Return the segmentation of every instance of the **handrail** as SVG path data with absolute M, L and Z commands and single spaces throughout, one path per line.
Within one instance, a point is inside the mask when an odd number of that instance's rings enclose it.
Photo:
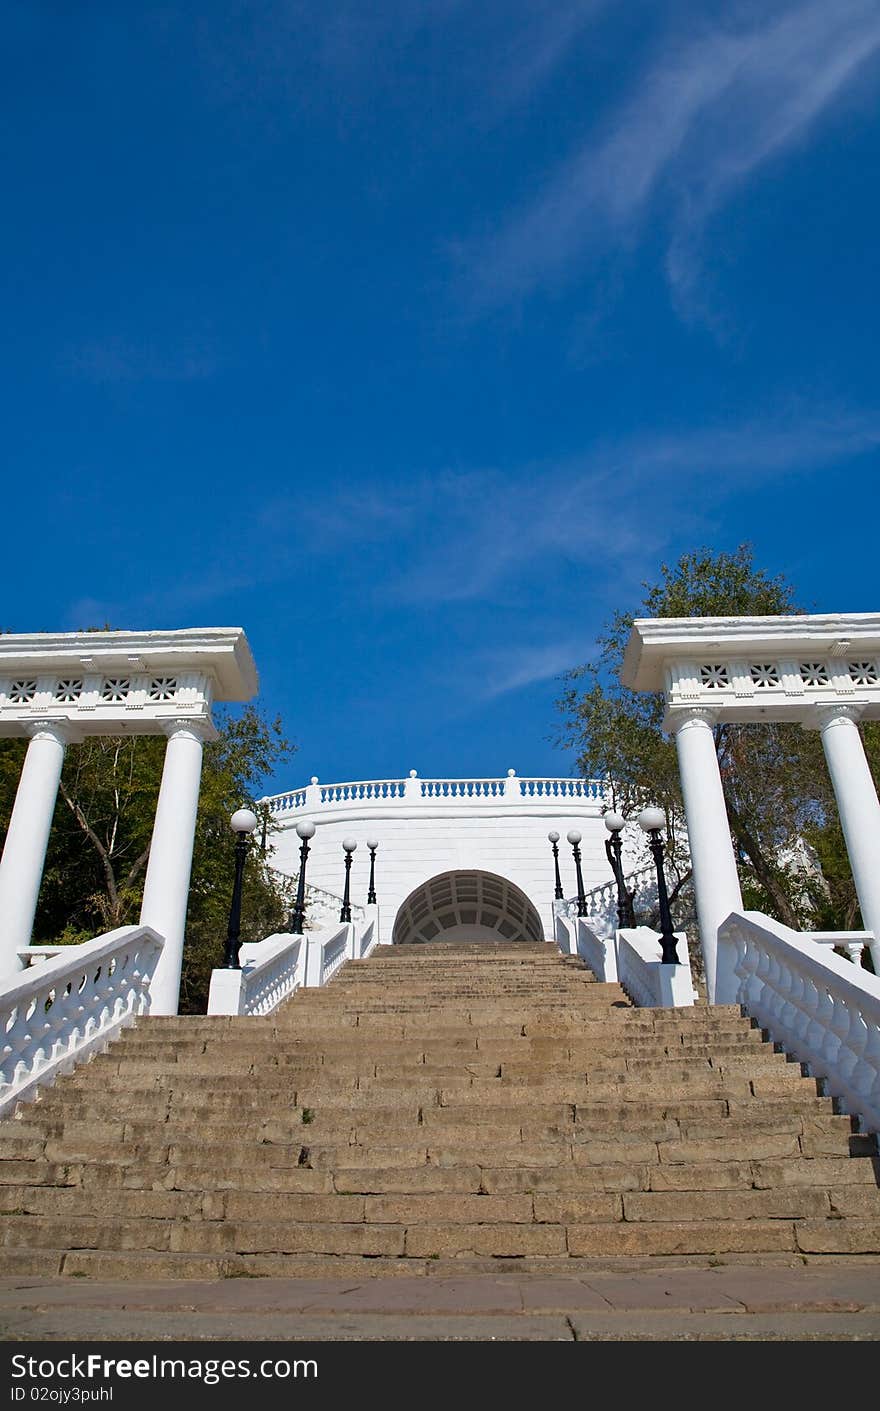
M 243 944 L 240 949 L 241 974 L 241 995 L 237 1013 L 257 1016 L 268 1014 L 298 989 L 304 983 L 304 957 L 305 943 L 302 937 L 284 933 L 276 933 L 260 942 Z M 214 995 L 213 975 L 208 1013 L 223 1012 L 212 1009 L 211 1000 Z M 222 975 L 231 972 L 214 972 Z
M 374 908 L 367 922 L 338 923 L 321 931 L 298 935 L 286 933 L 275 934 L 260 942 L 243 944 L 240 949 L 241 969 L 216 969 L 212 972 L 208 1008 L 208 1015 L 260 1016 L 269 1014 L 303 987 L 318 987 L 327 984 L 347 960 L 363 958 L 373 950 L 378 940 Z
M 880 979 L 834 953 L 832 949 L 758 912 L 733 912 L 719 928 L 719 961 L 724 950 L 733 951 L 732 971 L 738 982 L 735 1001 L 794 1058 L 809 1065 L 812 1076 L 824 1080 L 829 1093 L 837 1098 L 851 1114 L 857 1115 L 868 1129 L 880 1133 Z
M 164 942 L 162 937 L 150 927 L 138 925 L 120 928 L 80 945 L 62 947 L 62 952 L 0 984 L 0 1028 L 3 1034 L 0 1067 L 0 1115 L 12 1109 L 15 1104 L 110 1041 L 123 1028 L 150 1009 L 149 985 Z
M 324 784 L 318 782 L 261 799 L 274 815 L 302 809 L 312 810 L 367 803 L 407 805 L 460 799 L 520 802 L 525 799 L 551 803 L 563 799 L 586 799 L 603 801 L 607 789 L 603 781 L 568 777 L 520 777 L 512 773 L 504 777 L 424 778 L 412 774 L 406 778 L 363 780 Z
M 612 878 L 595 886 L 584 893 L 588 915 L 602 917 L 607 920 L 608 924 L 616 926 L 617 890 L 616 881 Z M 629 891 L 636 895 L 647 884 L 656 886 L 656 871 L 653 863 L 647 863 L 629 873 L 624 879 Z M 577 916 L 578 897 L 574 896 L 555 903 L 556 912 L 567 916 L 571 919 Z

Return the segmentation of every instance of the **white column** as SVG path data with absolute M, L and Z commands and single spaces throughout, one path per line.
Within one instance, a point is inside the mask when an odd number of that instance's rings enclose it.
M 730 913 L 742 909 L 742 898 L 712 729 L 715 719 L 711 711 L 699 707 L 673 712 L 669 721 L 676 740 L 705 970 L 709 1003 L 731 1003 L 735 1000 L 736 982 L 732 967 L 733 957 L 718 957 L 718 928 Z
M 818 722 L 865 929 L 874 933 L 875 939 L 869 944 L 875 969 L 880 974 L 880 806 L 858 727 L 860 708 L 844 705 L 821 707 L 817 712 Z
M 176 1014 L 178 1009 L 185 925 L 202 761 L 204 728 L 196 722 L 176 720 L 165 725 L 168 740 L 145 882 L 140 922 L 154 928 L 164 939 L 164 946 L 150 986 L 151 1002 L 150 1012 L 154 1015 Z
M 55 807 L 68 733 L 64 723 L 46 720 L 23 727 L 31 737 L 21 774 L 0 866 L 0 976 L 5 977 L 23 968 L 16 951 L 30 943 L 52 819 Z

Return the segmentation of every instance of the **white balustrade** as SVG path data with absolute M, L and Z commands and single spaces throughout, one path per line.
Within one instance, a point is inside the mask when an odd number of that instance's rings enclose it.
M 614 934 L 599 935 L 587 918 L 569 918 L 557 912 L 555 920 L 555 934 L 558 947 L 563 954 L 580 956 L 599 981 L 607 983 L 616 983 L 618 978 L 616 950 Z
M 256 1016 L 269 1014 L 305 983 L 305 943 L 303 937 L 284 933 L 270 936 L 259 942 L 241 945 L 239 955 L 241 969 L 217 969 L 212 972 L 209 994 L 208 1015 L 224 1014 Z
M 841 949 L 845 951 L 848 958 L 860 967 L 864 948 L 875 939 L 873 932 L 865 931 L 841 931 L 839 932 L 815 932 L 807 933 L 810 939 L 819 944 Z
M 325 809 L 337 809 L 366 804 L 386 805 L 397 802 L 406 807 L 419 802 L 434 804 L 443 801 L 482 801 L 486 803 L 511 803 L 529 799 L 550 805 L 567 800 L 589 800 L 601 803 L 605 797 L 605 786 L 601 781 L 567 778 L 520 778 L 514 774 L 501 778 L 452 779 L 448 778 L 420 779 L 414 774 L 407 779 L 355 781 L 325 785 L 315 783 L 311 799 L 306 787 L 263 799 L 276 817 L 308 807 L 310 812 Z
M 560 779 L 523 778 L 519 780 L 521 796 L 528 798 L 570 799 L 575 798 L 580 799 L 587 798 L 603 801 L 605 797 L 605 785 L 600 781 L 568 778 Z
M 320 929 L 324 929 L 332 924 L 339 914 L 342 906 L 342 898 L 336 894 L 307 882 L 305 890 L 306 914 L 310 923 Z M 270 866 L 267 870 L 281 887 L 290 887 L 297 881 L 296 874 L 292 877 Z M 364 906 L 351 901 L 350 908 L 353 921 L 363 920 L 366 913 Z
M 659 934 L 647 927 L 619 929 L 616 934 L 617 967 L 619 982 L 638 1007 L 691 1007 L 698 998 L 692 979 L 686 934 L 675 932 L 680 963 L 674 966 L 661 963 L 661 944 Z
M 307 801 L 306 789 L 302 788 L 273 796 L 269 799 L 260 801 L 271 804 L 273 812 L 282 813 L 292 811 L 304 807 Z
M 617 888 L 615 879 L 611 879 L 585 892 L 587 915 L 602 929 L 609 927 L 613 930 L 617 925 Z M 627 887 L 644 910 L 657 903 L 657 884 L 656 871 L 653 863 L 648 863 L 629 874 L 625 879 Z M 578 916 L 578 898 L 574 897 L 555 902 L 557 914 L 561 913 L 572 919 Z
M 336 933 L 323 940 L 309 939 L 310 948 L 315 947 L 318 960 L 315 972 L 319 978 L 315 981 L 319 985 L 325 985 L 347 959 L 350 942 L 349 925 L 344 923 Z
M 0 1066 L 0 1114 L 9 1112 L 18 1101 L 34 1096 L 37 1088 L 48 1084 L 114 1038 L 122 1028 L 150 1010 L 149 986 L 162 950 L 163 938 L 149 926 L 126 926 L 80 945 L 61 947 L 58 954 L 41 958 L 37 965 L 0 985 L 0 1023 L 2 1027 L 2 1062 Z
M 808 1065 L 812 1076 L 824 1080 L 827 1092 L 837 1098 L 846 1111 L 859 1117 L 868 1130 L 880 1132 L 880 979 L 833 952 L 829 944 L 795 932 L 758 912 L 733 912 L 719 928 L 719 957 L 723 945 L 730 953 L 729 960 L 739 985 L 735 1001 L 792 1057 Z
M 363 959 L 375 948 L 377 928 L 375 918 L 373 918 L 361 929 L 355 928 L 353 958 Z
M 504 798 L 506 781 L 501 779 L 431 779 L 420 780 L 422 799 L 457 799 Z
M 61 953 L 70 953 L 70 947 L 62 945 L 34 945 L 19 948 L 17 953 L 23 969 L 32 967 Z
M 365 922 L 336 924 L 323 930 L 302 935 L 276 934 L 261 941 L 242 945 L 239 954 L 241 969 L 217 969 L 212 972 L 209 996 L 208 1015 L 266 1016 L 302 987 L 318 987 L 328 983 L 348 958 L 365 958 L 375 947 L 377 930 L 373 915 Z

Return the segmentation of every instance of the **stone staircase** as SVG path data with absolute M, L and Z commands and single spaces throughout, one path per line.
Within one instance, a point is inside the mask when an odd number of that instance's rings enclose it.
M 349 962 L 324 989 L 304 991 L 267 1019 L 157 1018 L 142 1020 L 107 1050 L 0 1124 L 0 1274 L 139 1279 L 396 1274 L 509 1268 L 559 1271 L 581 1261 L 758 1259 L 785 1263 L 880 1254 L 880 1196 L 875 1143 L 846 1118 L 733 1007 L 637 1010 L 618 986 L 601 984 L 575 959 L 561 958 L 548 944 L 433 944 L 382 948 L 365 961 Z

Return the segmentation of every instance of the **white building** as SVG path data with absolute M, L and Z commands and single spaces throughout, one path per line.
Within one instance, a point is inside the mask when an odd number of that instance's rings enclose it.
M 583 880 L 587 891 L 612 879 L 603 843 L 607 835 L 602 819 L 605 802 L 601 784 L 584 780 L 519 778 L 512 769 L 504 779 L 428 779 L 411 772 L 407 778 L 326 785 L 315 779 L 306 787 L 267 799 L 273 821 L 273 866 L 292 877 L 299 872 L 301 841 L 295 827 L 304 821 L 316 825 L 305 870 L 308 882 L 340 897 L 344 887 L 344 840 L 357 842 L 351 870 L 351 901 L 362 905 L 368 898 L 371 859 L 368 844 L 377 843 L 375 869 L 381 943 L 467 936 L 552 938 L 555 871 L 549 832 L 559 833 L 559 862 L 564 895 L 569 898 L 578 894 L 570 831 L 580 832 Z

